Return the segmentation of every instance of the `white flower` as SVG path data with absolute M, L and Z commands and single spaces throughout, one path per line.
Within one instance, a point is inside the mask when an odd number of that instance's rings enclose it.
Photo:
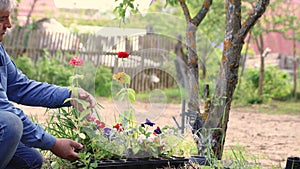
M 143 134 L 139 136 L 138 141 L 141 145 L 145 139 L 146 141 L 146 136 Z
M 153 134 L 152 134 L 146 139 L 150 142 L 153 142 L 155 140 L 156 136 Z
M 174 130 L 172 129 L 167 129 L 165 132 L 165 134 L 172 134 L 173 135 L 174 134 Z

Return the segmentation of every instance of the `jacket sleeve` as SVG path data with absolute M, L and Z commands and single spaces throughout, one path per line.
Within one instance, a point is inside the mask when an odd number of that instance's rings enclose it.
M 62 87 L 51 84 L 34 81 L 27 78 L 20 70 L 16 68 L 15 64 L 10 60 L 6 63 L 7 69 L 7 91 L 8 99 L 17 103 L 30 106 L 39 106 L 51 108 L 57 108 L 65 106 L 70 106 L 69 102 L 64 103 L 66 99 L 70 97 L 70 90 L 66 87 Z

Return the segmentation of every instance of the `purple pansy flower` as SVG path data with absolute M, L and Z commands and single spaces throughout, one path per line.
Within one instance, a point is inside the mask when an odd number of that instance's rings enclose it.
M 110 136 L 110 133 L 112 129 L 110 128 L 104 128 L 103 131 L 104 131 L 104 135 L 108 137 Z
M 156 135 L 163 133 L 162 132 L 158 126 L 154 131 L 153 134 Z
M 113 129 L 107 127 L 103 129 L 104 133 L 104 136 L 108 138 L 109 140 L 117 138 L 117 136 L 113 135 L 115 134 L 111 132 L 112 130 Z
M 146 117 L 146 122 L 144 124 L 151 126 L 154 126 L 156 124 L 152 122 L 147 118 Z

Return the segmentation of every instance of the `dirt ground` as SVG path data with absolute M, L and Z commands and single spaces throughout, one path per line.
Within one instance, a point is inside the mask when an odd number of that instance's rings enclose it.
M 232 147 L 239 146 L 245 147 L 249 152 L 243 152 L 245 157 L 248 155 L 255 156 L 258 162 L 262 164 L 263 168 L 284 168 L 288 156 L 300 156 L 300 114 L 296 116 L 294 115 L 276 115 L 257 113 L 254 109 L 249 112 L 244 112 L 237 109 L 232 109 L 230 113 L 230 119 L 226 136 L 225 145 L 225 150 L 231 150 Z M 141 111 L 137 114 L 137 121 L 144 119 L 145 117 L 154 118 L 157 124 L 175 124 L 172 117 L 176 118 L 179 123 L 181 119 L 180 115 L 181 109 L 181 105 L 174 104 L 162 105 L 153 105 L 146 103 L 137 103 L 133 106 L 137 111 Z M 104 109 L 99 112 L 106 117 L 108 121 L 114 119 L 114 115 L 118 115 L 119 109 L 116 107 L 122 107 L 123 103 L 117 103 L 111 100 L 100 98 L 98 100 L 100 104 L 104 106 Z M 46 116 L 44 115 L 45 109 L 37 107 L 29 107 L 18 105 L 16 105 L 24 110 L 26 114 L 37 115 L 40 123 L 45 121 Z

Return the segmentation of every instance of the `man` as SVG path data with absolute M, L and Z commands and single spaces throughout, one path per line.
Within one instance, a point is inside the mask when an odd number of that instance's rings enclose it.
M 16 67 L 0 43 L 0 169 L 8 169 L 12 168 L 19 169 L 36 169 L 42 167 L 43 159 L 39 152 L 35 148 L 52 151 L 56 156 L 72 161 L 78 160 L 78 155 L 73 149 L 80 149 L 84 146 L 72 140 L 61 138 L 57 138 L 45 132 L 39 125 L 35 124 L 26 116 L 22 110 L 14 106 L 11 102 L 32 106 L 41 106 L 51 108 L 57 108 L 65 106 L 73 106 L 81 110 L 85 108 L 74 100 L 64 104 L 65 99 L 71 97 L 75 97 L 73 93 L 77 93 L 77 97 L 88 102 L 88 108 L 96 106 L 96 101 L 91 95 L 79 87 L 77 91 L 72 93 L 67 87 L 62 87 L 30 80 L 19 70 Z M 16 0 L 0 0 L 0 41 L 1 43 L 6 30 L 12 26 L 9 19 L 10 13 L 16 6 Z

